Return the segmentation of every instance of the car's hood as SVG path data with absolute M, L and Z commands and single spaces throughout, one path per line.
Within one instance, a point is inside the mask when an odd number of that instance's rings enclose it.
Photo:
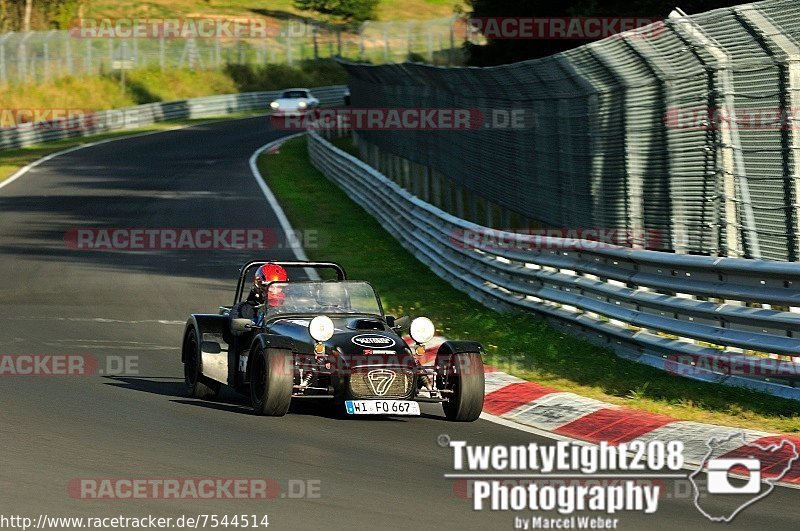
M 412 362 L 410 349 L 399 335 L 390 330 L 351 329 L 357 321 L 362 320 L 356 325 L 361 326 L 375 320 L 365 317 L 333 317 L 335 328 L 334 334 L 325 344 L 328 351 L 345 359 L 347 365 L 372 364 L 383 364 L 408 366 Z M 287 318 L 274 321 L 268 325 L 269 332 L 291 337 L 296 341 L 308 344 L 315 343 L 308 331 L 309 318 Z

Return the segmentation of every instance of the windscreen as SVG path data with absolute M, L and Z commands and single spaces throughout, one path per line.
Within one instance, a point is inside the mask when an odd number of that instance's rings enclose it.
M 382 311 L 377 297 L 371 285 L 365 282 L 353 281 L 338 281 L 334 282 L 277 282 L 270 284 L 269 289 L 267 311 L 269 315 L 280 314 L 358 314 L 381 315 Z
M 281 97 L 284 98 L 308 98 L 309 96 L 307 92 L 305 91 L 300 91 L 294 90 L 296 91 L 284 91 Z

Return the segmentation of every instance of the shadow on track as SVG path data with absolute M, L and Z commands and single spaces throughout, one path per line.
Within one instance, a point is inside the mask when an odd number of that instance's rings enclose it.
M 209 400 L 193 399 L 186 397 L 186 388 L 184 382 L 171 377 L 129 377 L 105 376 L 109 381 L 104 385 L 125 389 L 178 398 L 170 401 L 174 403 L 235 413 L 253 415 L 248 399 L 224 386 L 218 400 Z M 306 399 L 296 399 L 291 402 L 289 415 L 313 416 L 343 421 L 402 422 L 409 421 L 402 418 L 378 416 L 349 416 L 335 408 L 325 401 Z M 439 419 L 439 417 L 422 413 L 421 418 Z
M 182 397 L 186 395 L 184 382 L 170 377 L 128 377 L 104 376 L 111 382 L 105 382 L 105 384 L 114 387 L 139 391 L 165 396 Z

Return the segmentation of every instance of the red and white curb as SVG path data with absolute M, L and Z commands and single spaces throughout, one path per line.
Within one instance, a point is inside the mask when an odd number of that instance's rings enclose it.
M 612 444 L 628 443 L 635 440 L 648 441 L 683 441 L 686 465 L 700 465 L 710 452 L 709 441 L 716 438 L 714 458 L 742 458 L 750 456 L 757 445 L 763 448 L 773 444 L 781 447 L 769 452 L 758 452 L 762 481 L 782 477 L 776 483 L 780 485 L 800 487 L 800 462 L 790 444 L 800 453 L 800 436 L 772 434 L 765 432 L 678 420 L 671 417 L 610 404 L 521 379 L 486 366 L 484 411 L 486 420 L 498 418 L 554 435 L 558 438 L 570 438 L 592 443 L 606 442 Z M 438 339 L 428 345 L 424 364 L 433 363 L 439 346 L 444 339 Z M 791 468 L 784 475 L 787 465 L 793 460 Z

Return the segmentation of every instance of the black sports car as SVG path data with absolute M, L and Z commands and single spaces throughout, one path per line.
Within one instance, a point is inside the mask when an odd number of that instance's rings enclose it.
M 188 394 L 196 398 L 216 398 L 223 383 L 250 397 L 254 412 L 261 415 L 281 416 L 287 413 L 292 399 L 323 399 L 340 411 L 350 414 L 420 415 L 419 402 L 441 402 L 447 419 L 458 421 L 475 421 L 482 411 L 484 396 L 484 373 L 480 343 L 468 341 L 446 341 L 438 348 L 433 366 L 420 363 L 426 352 L 425 344 L 433 339 L 435 332 L 432 322 L 424 316 L 414 319 L 386 316 L 372 286 L 368 282 L 347 280 L 343 267 L 333 262 L 271 262 L 286 268 L 330 269 L 336 273 L 337 280 L 274 282 L 268 286 L 282 293 L 280 305 L 259 305 L 256 320 L 231 317 L 231 309 L 242 300 L 247 279 L 252 269 L 268 263 L 255 261 L 241 267 L 233 305 L 220 307 L 220 314 L 195 314 L 188 320 L 183 338 L 182 357 Z M 407 327 L 411 338 L 408 345 L 399 333 Z

